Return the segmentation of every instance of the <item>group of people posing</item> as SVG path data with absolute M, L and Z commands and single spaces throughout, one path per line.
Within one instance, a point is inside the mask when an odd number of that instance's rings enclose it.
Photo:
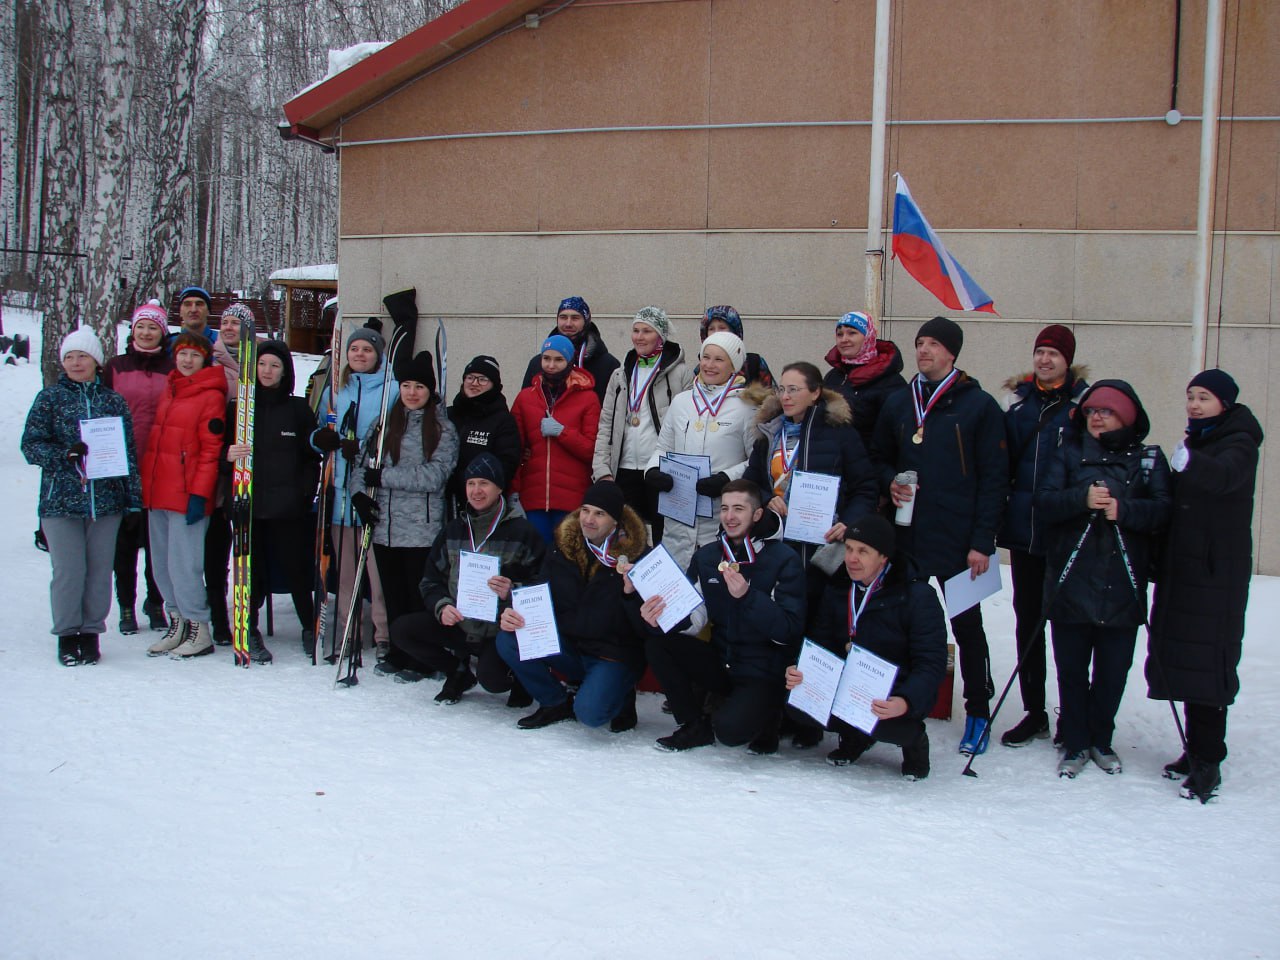
M 999 738 L 1011 748 L 1054 737 L 1061 776 L 1074 778 L 1089 764 L 1119 774 L 1114 725 L 1141 626 L 1149 623 L 1148 696 L 1183 703 L 1185 753 L 1165 768 L 1186 795 L 1208 801 L 1219 789 L 1228 707 L 1234 700 L 1252 561 L 1251 514 L 1262 430 L 1225 371 L 1205 370 L 1187 386 L 1187 433 L 1170 458 L 1148 441 L 1149 419 L 1135 389 L 1121 379 L 1087 383 L 1070 329 L 1052 324 L 1034 338 L 1031 372 L 1009 380 L 1005 408 L 957 366 L 964 335 L 957 322 L 937 316 L 918 329 L 909 380 L 897 345 L 878 338 L 874 319 L 855 310 L 837 319 L 825 370 L 801 360 L 777 373 L 746 347 L 742 319 L 730 305 L 704 311 L 696 354 L 688 356 L 657 306 L 636 313 L 621 363 L 608 350 L 582 297 L 567 297 L 509 408 L 497 360 L 474 357 L 450 406 L 439 395 L 431 355 L 392 360 L 376 320 L 352 332 L 336 350 L 340 371 L 310 403 L 293 395 L 293 358 L 278 340 L 258 343 L 253 445 L 233 443 L 236 346 L 247 307 L 232 304 L 216 341 L 205 327 L 209 295 L 195 287 L 181 295 L 184 331 L 170 339 L 158 304 L 135 310 L 127 350 L 107 363 L 94 333 L 77 329 L 62 343 L 63 376 L 36 397 L 21 444 L 28 461 L 43 468 L 39 512 L 53 561 L 52 606 L 61 663 L 95 663 L 110 606 L 113 567 L 122 633 L 136 632 L 137 549 L 147 549 L 145 614 L 162 635 L 147 652 L 187 659 L 227 641 L 227 479 L 236 460 L 254 458 L 252 659 L 270 662 L 255 617 L 274 579 L 292 594 L 307 651 L 332 652 L 332 633 L 315 634 L 316 547 L 329 559 L 330 629 L 369 597 L 378 673 L 407 682 L 443 677 L 436 701 L 453 705 L 476 685 L 532 712 L 517 721 L 526 730 L 568 720 L 621 732 L 636 726 L 635 686 L 651 668 L 677 728 L 656 745 L 677 752 L 717 742 L 772 754 L 784 736 L 801 749 L 837 734 L 829 763 L 853 764 L 878 741 L 900 747 L 902 776 L 917 780 L 929 774 L 928 716 L 947 670 L 947 619 L 930 581 L 985 574 L 999 544 L 1011 553 L 1022 718 Z M 804 638 L 842 659 L 856 645 L 897 668 L 889 696 L 871 701 L 875 724 L 816 719 L 787 701 L 806 681 L 796 662 Z M 979 755 L 988 746 L 994 687 L 980 605 L 951 617 L 966 716 L 959 752 Z M 674 624 L 661 594 L 642 597 L 630 575 L 636 562 L 660 546 L 680 566 L 703 602 Z M 560 640 L 556 654 L 522 657 L 514 589 L 547 584 Z M 836 508 L 823 537 L 788 538 L 793 480 L 817 473 L 836 489 Z M 122 475 L 95 479 L 83 421 L 121 417 L 130 463 Z M 676 486 L 669 462 L 701 463 L 694 523 L 659 512 L 660 496 Z M 1049 723 L 1045 626 L 1051 625 L 1060 717 Z M 314 516 L 318 476 L 332 484 L 331 515 Z M 373 532 L 366 577 L 358 581 L 356 552 L 366 528 Z

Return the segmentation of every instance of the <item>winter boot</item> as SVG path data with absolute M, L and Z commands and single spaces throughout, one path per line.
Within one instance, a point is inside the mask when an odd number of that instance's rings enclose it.
M 99 634 L 81 634 L 79 646 L 79 661 L 83 664 L 96 664 L 100 659 Z
M 965 730 L 958 748 L 959 753 L 972 756 L 985 753 L 990 739 L 986 735 L 989 725 L 989 719 L 970 715 L 966 719 Z
M 58 636 L 58 659 L 61 665 L 69 667 L 80 664 L 79 648 L 80 634 Z
M 213 653 L 215 646 L 211 633 L 209 624 L 204 622 L 190 621 L 186 639 L 169 654 L 172 659 L 185 660 Z
M 148 656 L 161 656 L 167 654 L 175 649 L 185 641 L 187 632 L 192 627 L 191 623 L 175 613 L 170 619 L 168 629 L 165 634 L 148 648 L 147 652 Z
M 1104 748 L 1092 747 L 1089 751 L 1089 756 L 1097 766 L 1109 775 L 1121 774 L 1122 766 L 1120 759 L 1110 747 Z
M 551 706 L 541 706 L 533 713 L 516 721 L 518 727 L 525 730 L 538 729 L 558 723 L 574 719 L 572 699 L 567 698 L 562 703 Z
M 918 781 L 927 778 L 930 772 L 929 749 L 929 743 L 927 731 L 922 729 L 918 738 L 915 742 L 902 748 L 902 756 L 901 773 L 904 780 L 911 781 Z
M 691 723 L 681 725 L 672 735 L 655 740 L 655 748 L 669 752 L 678 752 L 713 744 L 715 740 L 714 733 L 710 719 L 704 715 Z
M 262 634 L 255 629 L 250 632 L 248 643 L 248 654 L 251 661 L 258 664 L 270 664 L 273 660 L 273 655 L 264 645 Z
M 1206 804 L 1217 797 L 1221 781 L 1220 764 L 1202 761 L 1194 757 L 1189 757 L 1190 774 L 1180 787 L 1180 796 L 1186 799 L 1194 799 Z
M 821 744 L 824 737 L 824 730 L 820 727 L 802 726 L 793 733 L 791 741 L 792 746 L 797 749 L 811 749 Z
M 1089 752 L 1083 751 L 1065 753 L 1058 766 L 1058 776 L 1062 778 L 1075 779 L 1089 762 Z
M 747 746 L 747 752 L 753 755 L 764 756 L 776 754 L 778 750 L 780 740 L 782 715 L 780 712 L 775 712 L 766 720 L 764 725 L 756 736 Z
M 148 618 L 150 630 L 166 630 L 169 624 L 164 607 L 163 601 L 157 600 L 146 600 L 143 605 L 143 612 Z
M 510 691 L 506 704 L 507 708 L 523 709 L 533 705 L 533 698 L 525 689 L 518 679 L 513 678 L 513 685 Z
M 445 705 L 457 704 L 465 692 L 475 686 L 477 682 L 475 675 L 469 670 L 469 664 L 465 664 L 446 679 L 441 689 L 434 698 L 435 702 Z
M 1043 711 L 1029 713 L 1018 723 L 1001 736 L 1001 744 L 1007 747 L 1022 747 L 1030 744 L 1036 739 L 1047 739 L 1049 735 L 1049 725 L 1047 713 Z
M 871 738 L 859 733 L 860 734 L 840 734 L 838 747 L 827 754 L 826 761 L 829 765 L 842 766 L 854 764 L 871 746 L 874 742 Z
M 619 733 L 631 730 L 637 726 L 638 720 L 636 705 L 636 692 L 633 687 L 622 707 L 610 722 L 610 732 Z
M 301 632 L 301 642 L 304 653 L 308 658 L 313 657 L 315 652 L 315 632 L 309 628 L 303 628 Z
M 137 634 L 139 630 L 139 626 L 136 617 L 134 609 L 131 605 L 127 607 L 122 606 L 120 611 L 119 628 L 119 632 L 123 635 L 127 636 Z
M 1191 767 L 1188 755 L 1184 752 L 1178 759 L 1169 763 L 1164 765 L 1162 774 L 1164 778 L 1172 780 L 1189 777 L 1191 771 Z

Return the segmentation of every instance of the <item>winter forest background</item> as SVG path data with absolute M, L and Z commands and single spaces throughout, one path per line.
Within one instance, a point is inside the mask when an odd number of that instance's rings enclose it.
M 328 51 L 364 41 L 393 41 L 457 4 L 453 0 L 6 0 L 5 23 L 0 31 L 0 295 L 45 311 L 44 366 L 51 372 L 62 335 L 82 319 L 113 345 L 117 315 L 154 296 L 166 303 L 177 287 L 196 281 L 212 290 L 242 290 L 262 296 L 270 273 L 279 267 L 335 260 L 336 164 L 333 156 L 279 138 L 280 104 L 325 74 Z

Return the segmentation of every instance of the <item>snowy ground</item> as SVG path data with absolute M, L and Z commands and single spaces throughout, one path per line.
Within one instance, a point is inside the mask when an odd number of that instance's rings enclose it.
M 277 598 L 276 664 L 237 671 L 225 651 L 187 664 L 144 656 L 150 636 L 104 635 L 101 665 L 59 668 L 48 631 L 48 557 L 32 549 L 38 471 L 24 463 L 16 446 L 39 376 L 35 366 L 3 366 L 0 467 L 0 560 L 8 612 L 0 631 L 0 665 L 11 671 L 1 707 L 0 808 L 5 826 L 0 883 L 0 956 L 18 958 L 639 957 L 778 958 L 876 954 L 915 958 L 1138 957 L 1252 958 L 1280 956 L 1279 756 L 1274 737 L 1280 702 L 1280 656 L 1271 640 L 1280 603 L 1280 579 L 1256 579 L 1222 799 L 1206 808 L 1177 798 L 1177 785 L 1158 775 L 1179 748 L 1167 704 L 1146 702 L 1138 654 L 1115 739 L 1126 773 L 1110 779 L 1091 766 L 1077 781 L 1057 780 L 1048 741 L 1017 751 L 996 746 L 976 763 L 979 779 L 963 778 L 956 750 L 963 719 L 930 722 L 934 774 L 922 783 L 900 781 L 897 750 L 878 746 L 855 767 L 836 770 L 821 762 L 828 747 L 761 758 L 718 747 L 670 756 L 650 748 L 672 725 L 653 694 L 641 697 L 639 729 L 616 737 L 567 724 L 525 733 L 499 699 L 474 693 L 453 709 L 431 703 L 437 683 L 395 684 L 366 671 L 358 688 L 335 690 L 332 671 L 304 661 L 287 599 Z M 1003 681 L 1013 666 L 1012 614 L 1006 593 L 985 605 L 997 676 Z M 6 332 L 38 332 L 30 315 L 6 311 Z M 1020 718 L 1015 692 L 999 731 Z

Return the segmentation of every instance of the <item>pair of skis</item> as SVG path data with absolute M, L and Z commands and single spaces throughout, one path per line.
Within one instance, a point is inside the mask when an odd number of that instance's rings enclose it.
M 252 606 L 252 537 L 253 453 L 248 454 L 234 461 L 231 512 L 232 534 L 232 585 L 233 597 L 231 622 L 234 661 L 237 666 L 249 667 L 251 660 L 249 652 L 250 621 Z M 254 405 L 256 393 L 256 329 L 252 319 L 241 322 L 238 359 L 240 367 L 236 391 L 235 444 L 252 446 L 254 441 Z

